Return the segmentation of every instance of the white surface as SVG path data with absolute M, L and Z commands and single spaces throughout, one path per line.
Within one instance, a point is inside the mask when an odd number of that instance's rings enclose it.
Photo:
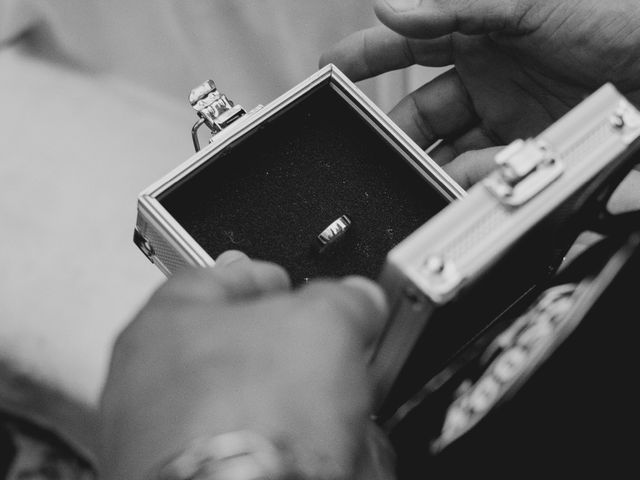
M 108 78 L 87 77 L 20 54 L 13 48 L 0 51 L 0 230 L 2 234 L 0 253 L 0 356 L 12 375 L 1 380 L 20 378 L 20 385 L 33 381 L 53 386 L 81 405 L 95 406 L 113 337 L 163 278 L 132 244 L 137 193 L 192 153 L 187 126 L 192 119 L 189 110 L 157 98 L 147 98 L 145 92 Z M 4 387 L 0 391 L 0 402 L 12 402 L 14 408 L 29 404 L 22 393 Z

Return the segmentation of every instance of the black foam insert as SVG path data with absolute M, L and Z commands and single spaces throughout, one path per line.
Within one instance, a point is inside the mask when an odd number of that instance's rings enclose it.
M 379 134 L 327 83 L 288 109 L 227 148 L 212 161 L 162 195 L 159 200 L 167 210 L 213 258 L 227 249 L 240 249 L 252 257 L 280 263 L 288 270 L 295 285 L 307 278 L 356 274 L 376 278 L 389 250 L 449 203 Z M 349 215 L 353 223 L 345 235 L 332 247 L 320 253 L 316 237 L 326 227 L 343 214 Z

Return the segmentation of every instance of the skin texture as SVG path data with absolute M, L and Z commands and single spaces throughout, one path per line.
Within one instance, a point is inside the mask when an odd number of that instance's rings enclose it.
M 138 480 L 196 438 L 242 429 L 254 430 L 288 446 L 294 452 L 300 470 L 307 475 L 320 472 L 331 478 L 357 478 L 354 471 L 375 479 L 382 471 L 371 460 L 365 442 L 370 439 L 371 385 L 366 369 L 370 348 L 386 316 L 385 298 L 376 284 L 356 276 L 342 281 L 315 281 L 296 291 L 291 291 L 288 276 L 280 266 L 252 260 L 238 252 L 223 253 L 214 268 L 181 272 L 164 284 L 118 338 L 102 400 L 102 478 Z
M 640 7 L 632 0 L 428 0 L 375 0 L 375 10 L 384 26 L 358 32 L 340 42 L 322 57 L 321 64 L 334 63 L 355 81 L 414 64 L 437 67 L 451 65 L 452 69 L 410 94 L 390 112 L 390 117 L 425 149 L 439 138 L 445 141 L 432 155 L 466 188 L 492 169 L 496 148 L 517 139 L 536 135 L 604 83 L 611 82 L 637 106 L 640 102 L 640 57 L 634 53 L 640 43 Z

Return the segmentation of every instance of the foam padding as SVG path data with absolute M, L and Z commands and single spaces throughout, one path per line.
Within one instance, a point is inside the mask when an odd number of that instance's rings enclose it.
M 343 99 L 329 85 L 325 85 L 227 148 L 194 174 L 179 183 L 160 197 L 161 203 L 188 232 L 214 258 L 227 249 L 239 249 L 252 257 L 280 263 L 288 270 L 295 285 L 308 278 L 357 274 L 377 278 L 389 250 L 449 203 L 403 159 L 401 154 L 383 138 Z M 316 237 L 326 227 L 343 214 L 348 214 L 353 223 L 347 233 L 333 246 L 319 254 Z

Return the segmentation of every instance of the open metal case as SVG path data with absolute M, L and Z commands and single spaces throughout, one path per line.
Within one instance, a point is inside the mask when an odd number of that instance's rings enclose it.
M 297 286 L 314 277 L 358 274 L 379 280 L 387 293 L 392 311 L 370 363 L 380 386 L 376 410 L 381 422 L 432 378 L 450 358 L 558 266 L 572 233 L 571 218 L 590 195 L 589 186 L 599 174 L 615 168 L 624 152 L 635 151 L 640 130 L 640 114 L 609 84 L 535 139 L 515 142 L 498 156 L 499 170 L 466 193 L 335 67 L 329 65 L 268 105 L 247 113 L 218 92 L 212 82 L 195 89 L 191 100 L 200 117 L 192 132 L 197 149 L 197 128 L 205 123 L 213 133 L 210 144 L 139 196 L 134 242 L 167 275 L 188 265 L 211 266 L 219 253 L 232 248 L 285 266 Z M 317 247 L 318 234 L 347 214 L 350 220 L 348 231 L 328 251 Z
M 246 113 L 223 95 L 216 94 L 216 117 L 208 125 L 216 132 L 209 145 L 139 195 L 135 242 L 152 262 L 167 275 L 185 266 L 210 266 L 221 251 L 231 248 L 240 249 L 253 256 L 280 263 L 288 269 L 295 284 L 319 275 L 363 274 L 375 278 L 389 249 L 453 200 L 464 196 L 464 191 L 443 171 L 350 81 L 334 66 L 329 65 L 269 104 Z M 316 258 L 306 245 L 324 228 L 345 213 L 354 219 L 352 230 L 368 237 L 352 248 L 335 249 L 331 256 Z

